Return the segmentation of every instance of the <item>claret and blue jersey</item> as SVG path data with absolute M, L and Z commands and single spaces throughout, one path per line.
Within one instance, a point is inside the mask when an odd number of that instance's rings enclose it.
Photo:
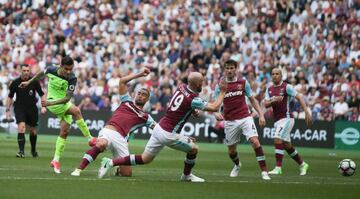
M 137 129 L 144 126 L 150 126 L 154 125 L 155 122 L 153 118 L 147 113 L 140 109 L 134 104 L 133 100 L 128 93 L 127 94 L 120 96 L 121 102 L 120 106 L 116 109 L 107 124 L 114 126 L 121 135 L 127 139 L 128 139 L 129 135 Z
M 244 118 L 250 116 L 250 113 L 247 105 L 246 102 L 245 96 L 250 97 L 254 96 L 253 95 L 250 85 L 248 81 L 244 79 L 238 79 L 238 80 L 231 82 L 227 82 L 227 90 L 224 98 L 223 105 L 223 112 L 225 120 L 230 121 L 232 121 Z M 219 85 L 216 85 L 215 90 L 214 99 L 218 98 L 220 91 Z
M 274 85 L 270 86 L 266 91 L 265 96 L 265 100 L 269 100 L 272 98 L 270 97 L 279 96 L 283 96 L 283 100 L 280 102 L 273 103 L 271 104 L 273 109 L 273 115 L 275 122 L 283 118 L 291 118 L 293 117 L 290 109 L 290 102 L 291 98 L 296 96 L 297 94 L 296 90 L 294 89 L 292 85 L 282 82 L 281 84 L 276 86 Z
M 183 126 L 189 117 L 195 109 L 203 110 L 208 103 L 199 97 L 197 92 L 190 90 L 186 84 L 179 85 L 172 98 L 167 109 L 165 116 L 160 120 L 159 125 L 165 130 L 169 132 L 176 133 L 180 133 Z

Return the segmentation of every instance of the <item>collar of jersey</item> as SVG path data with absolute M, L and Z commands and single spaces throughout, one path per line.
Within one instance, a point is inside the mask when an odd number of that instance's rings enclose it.
M 231 83 L 236 82 L 238 80 L 236 76 L 233 81 L 226 80 L 228 79 L 226 78 L 225 77 L 226 82 Z
M 274 84 L 274 87 L 278 87 L 282 85 L 283 81 L 281 81 L 281 83 L 277 85 Z
M 193 93 L 198 93 L 196 92 L 191 89 L 190 88 L 187 84 L 187 89 Z

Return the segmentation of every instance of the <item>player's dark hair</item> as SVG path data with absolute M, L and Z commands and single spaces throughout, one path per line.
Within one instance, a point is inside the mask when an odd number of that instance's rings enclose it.
M 69 56 L 66 56 L 62 58 L 61 62 L 61 66 L 65 66 L 64 65 L 70 66 L 74 64 L 74 63 L 73 59 Z
M 141 87 L 143 88 L 139 89 L 145 91 L 148 95 L 149 97 L 150 95 L 150 90 L 145 87 Z
M 20 66 L 21 70 L 23 67 L 29 67 L 29 65 L 27 64 L 21 64 Z
M 235 66 L 237 69 L 238 65 L 236 61 L 234 61 L 236 60 L 231 59 L 227 60 L 224 64 L 224 67 L 229 66 Z

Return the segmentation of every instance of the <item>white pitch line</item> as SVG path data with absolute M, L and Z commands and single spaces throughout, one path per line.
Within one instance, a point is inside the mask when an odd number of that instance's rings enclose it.
M 99 179 L 95 177 L 93 178 L 85 178 L 69 177 L 61 178 L 43 177 L 20 177 L 6 176 L 2 176 L 1 178 L 0 176 L 0 180 L 56 180 L 77 181 L 94 181 L 99 180 Z M 106 180 L 108 181 L 112 179 L 106 178 L 100 180 Z
M 314 185 L 312 184 L 319 185 L 347 185 L 358 186 L 358 184 L 351 182 L 335 182 L 331 183 L 313 182 L 306 182 L 288 181 L 284 182 L 278 181 L 246 181 L 238 180 L 240 181 L 228 180 L 230 181 L 224 180 L 210 180 L 205 182 L 210 183 L 257 183 L 278 184 L 295 184 Z M 118 179 L 109 178 L 99 179 L 94 176 L 94 178 L 72 177 L 65 177 L 61 178 L 51 177 L 22 177 L 6 176 L 2 176 L 1 175 L 0 180 L 34 180 L 55 181 L 99 181 L 103 180 L 108 181 L 112 181 L 112 180 L 116 181 Z M 135 182 L 149 182 L 153 181 L 164 182 L 181 182 L 178 180 L 173 179 L 175 180 L 168 179 L 148 180 L 129 178 L 127 179 L 121 178 L 121 180 L 125 180 Z

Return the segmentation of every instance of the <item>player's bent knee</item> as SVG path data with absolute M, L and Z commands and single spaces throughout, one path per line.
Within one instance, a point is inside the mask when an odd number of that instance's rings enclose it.
M 155 156 L 145 153 L 144 152 L 141 156 L 141 158 L 144 164 L 147 164 L 151 162 L 155 157 Z
M 198 146 L 196 145 L 187 153 L 190 154 L 197 154 L 198 152 Z
M 257 137 L 252 137 L 252 139 L 251 137 L 249 141 L 252 143 L 253 148 L 257 148 L 261 146 L 261 145 Z
M 25 133 L 26 129 L 25 123 L 22 122 L 18 124 L 18 132 L 21 133 Z
M 282 144 L 284 142 L 280 139 L 276 138 L 274 140 L 274 144 Z
M 233 154 L 237 152 L 236 147 L 236 145 L 232 145 L 228 146 L 228 152 L 229 154 Z
M 64 138 L 65 139 L 66 139 L 69 133 L 69 130 L 63 129 L 65 130 L 61 130 L 60 133 L 60 137 Z
M 30 134 L 32 135 L 36 135 L 36 128 L 34 127 L 30 127 L 29 130 Z
M 107 140 L 103 139 L 99 138 L 101 139 L 98 139 L 96 143 L 96 147 L 97 147 L 102 151 L 104 151 L 106 148 L 108 143 Z
M 81 116 L 81 112 L 79 108 L 75 106 L 73 110 L 74 115 L 77 116 Z

